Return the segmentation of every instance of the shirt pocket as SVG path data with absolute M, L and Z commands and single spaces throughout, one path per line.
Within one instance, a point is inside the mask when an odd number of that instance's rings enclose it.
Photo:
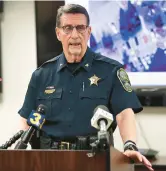
M 53 114 L 58 112 L 58 110 L 62 100 L 62 95 L 63 91 L 62 88 L 57 88 L 55 92 L 49 94 L 43 93 L 45 92 L 40 92 L 37 98 L 37 106 L 41 104 L 45 105 L 47 108 L 46 114 L 46 118 L 47 120 L 51 119 Z

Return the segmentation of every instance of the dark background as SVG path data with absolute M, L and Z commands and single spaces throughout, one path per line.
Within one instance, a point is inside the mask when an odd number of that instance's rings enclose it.
M 38 67 L 46 61 L 58 55 L 62 52 L 62 48 L 61 44 L 57 39 L 55 32 L 56 18 L 57 13 L 57 9 L 61 6 L 65 4 L 65 2 L 63 1 L 37 1 L 35 2 L 36 18 L 36 26 L 37 44 L 37 65 Z

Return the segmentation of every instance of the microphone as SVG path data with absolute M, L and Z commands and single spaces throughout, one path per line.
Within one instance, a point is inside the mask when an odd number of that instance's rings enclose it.
M 111 125 L 113 121 L 113 117 L 111 113 L 109 113 L 109 109 L 105 106 L 104 105 L 101 105 L 97 106 L 94 110 L 94 114 L 92 118 L 91 119 L 91 125 L 95 128 L 100 130 L 101 131 L 107 131 Z
M 30 141 L 36 130 L 40 130 L 42 127 L 45 121 L 45 117 L 44 113 L 45 115 L 47 108 L 45 105 L 40 104 L 37 109 L 36 111 L 32 111 L 27 120 L 27 124 L 30 126 L 28 130 L 24 132 L 24 133 L 21 137 L 21 141 L 18 142 L 14 149 L 26 149 L 27 147 L 28 142 Z
M 16 142 L 21 136 L 24 132 L 25 131 L 21 130 L 20 131 L 16 133 L 13 137 L 9 139 L 10 140 L 6 142 L 6 143 L 1 146 L 0 145 L 0 149 L 6 149 Z
M 94 110 L 94 114 L 92 118 L 91 119 L 91 126 L 92 126 L 97 129 L 99 130 L 98 135 L 98 144 L 100 144 L 104 149 L 108 147 L 109 147 L 110 142 L 109 144 L 109 142 L 110 140 L 108 131 L 107 131 L 110 127 L 113 121 L 113 117 L 111 113 L 109 113 L 109 109 L 105 106 L 103 105 L 101 105 L 97 106 Z

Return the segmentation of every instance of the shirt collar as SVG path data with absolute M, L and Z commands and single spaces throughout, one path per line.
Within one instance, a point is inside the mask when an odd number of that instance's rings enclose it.
M 80 63 L 78 69 L 81 67 L 85 69 L 85 70 L 89 72 L 92 66 L 92 62 L 94 57 L 94 54 L 92 50 L 88 47 L 87 48 L 87 49 L 82 61 Z M 67 66 L 67 61 L 65 57 L 64 53 L 62 53 L 59 59 L 58 65 L 57 68 L 57 72 L 58 72 L 63 69 L 63 68 Z
M 87 71 L 89 72 L 91 69 L 94 56 L 94 54 L 90 48 L 88 47 L 86 52 L 83 58 L 83 60 L 80 65 L 80 67 L 82 67 Z
M 58 72 L 63 69 L 63 68 L 67 66 L 67 63 L 64 53 L 62 53 L 59 59 L 58 65 L 57 68 L 57 72 Z

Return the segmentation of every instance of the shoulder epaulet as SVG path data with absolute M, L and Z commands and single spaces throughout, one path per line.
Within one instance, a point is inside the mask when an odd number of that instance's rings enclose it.
M 59 55 L 45 62 L 40 66 L 36 69 L 39 69 L 46 64 L 49 63 L 53 62 L 60 58 L 61 55 Z
M 96 53 L 95 58 L 95 60 L 98 60 L 103 61 L 112 65 L 119 66 L 123 67 L 123 65 L 119 62 L 115 60 L 108 57 L 102 55 L 98 53 Z

